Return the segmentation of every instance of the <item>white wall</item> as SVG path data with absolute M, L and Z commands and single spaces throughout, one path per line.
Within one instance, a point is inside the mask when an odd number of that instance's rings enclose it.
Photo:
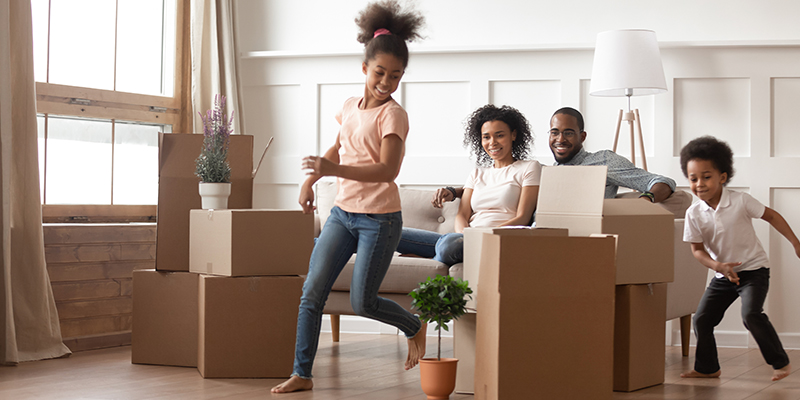
M 408 110 L 411 125 L 405 162 L 397 183 L 421 188 L 462 184 L 472 164 L 461 144 L 462 121 L 474 108 L 489 103 L 514 105 L 527 116 L 537 136 L 535 155 L 545 165 L 553 162 L 546 143 L 549 115 L 564 104 L 578 108 L 586 115 L 588 138 L 585 146 L 591 151 L 612 147 L 617 110 L 625 106 L 625 99 L 588 97 L 594 38 L 599 31 L 631 27 L 654 29 L 662 43 L 662 56 L 669 89 L 666 94 L 633 98 L 633 106 L 641 110 L 649 170 L 672 177 L 685 189 L 687 185 L 676 158 L 681 146 L 697 136 L 711 134 L 729 142 L 736 155 L 733 188 L 747 191 L 765 204 L 778 209 L 800 233 L 800 212 L 793 207 L 800 199 L 800 147 L 800 137 L 794 133 L 800 102 L 800 27 L 794 19 L 800 14 L 800 2 L 770 1 L 690 1 L 654 2 L 631 1 L 511 2 L 513 1 L 419 1 L 429 21 L 428 39 L 413 49 L 409 67 L 395 98 Z M 255 181 L 255 207 L 297 209 L 297 186 L 303 177 L 298 165 L 302 155 L 323 153 L 332 143 L 338 128 L 333 116 L 345 98 L 363 94 L 363 79 L 353 17 L 366 1 L 238 2 L 242 81 L 246 111 L 245 132 L 255 136 L 257 154 L 271 135 L 276 139 Z M 772 259 L 772 286 L 766 310 L 788 348 L 800 348 L 800 318 L 791 305 L 800 303 L 800 293 L 792 289 L 800 279 L 800 263 L 789 244 L 763 221 L 755 221 L 756 232 Z M 719 345 L 756 346 L 742 326 L 737 301 L 718 329 Z M 618 152 L 629 154 L 629 143 L 623 137 Z

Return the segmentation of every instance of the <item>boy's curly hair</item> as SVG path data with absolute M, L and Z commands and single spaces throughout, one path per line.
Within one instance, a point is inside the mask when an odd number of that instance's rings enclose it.
M 684 176 L 688 178 L 687 165 L 690 160 L 705 160 L 709 161 L 722 173 L 727 173 L 727 179 L 726 184 L 731 180 L 734 175 L 733 160 L 733 152 L 728 144 L 711 136 L 703 136 L 692 140 L 681 149 L 680 158 L 681 168 Z
M 493 160 L 483 148 L 482 143 L 482 127 L 484 123 L 491 121 L 501 121 L 507 124 L 511 132 L 516 131 L 516 138 L 512 145 L 512 157 L 516 160 L 523 160 L 529 158 L 530 145 L 534 138 L 527 120 L 523 114 L 515 108 L 505 105 L 499 108 L 491 104 L 476 109 L 468 118 L 465 124 L 466 128 L 463 142 L 465 147 L 469 147 L 471 152 L 475 156 L 477 165 L 482 166 L 493 166 Z
M 405 9 L 395 0 L 384 0 L 368 4 L 366 8 L 360 12 L 354 21 L 359 28 L 357 40 L 365 46 L 365 55 L 364 62 L 374 59 L 380 53 L 390 54 L 402 61 L 404 69 L 408 65 L 409 53 L 406 43 L 422 38 L 419 32 L 424 23 L 424 17 L 418 12 L 409 9 Z M 392 34 L 386 34 L 374 37 L 374 32 L 380 29 L 386 29 Z

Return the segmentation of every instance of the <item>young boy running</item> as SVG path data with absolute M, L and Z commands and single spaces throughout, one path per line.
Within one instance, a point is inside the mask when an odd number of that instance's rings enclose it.
M 753 335 L 766 362 L 773 367 L 773 382 L 784 378 L 791 373 L 790 361 L 775 330 L 763 309 L 769 285 L 769 261 L 767 255 L 755 234 L 751 219 L 760 218 L 768 222 L 792 244 L 796 253 L 800 258 L 800 242 L 782 216 L 746 193 L 729 190 L 725 187 L 733 176 L 733 153 L 727 144 L 707 135 L 690 141 L 681 151 L 681 169 L 690 182 L 690 189 L 701 201 L 694 204 L 686 211 L 684 241 L 691 243 L 693 255 L 700 263 L 716 272 L 716 276 L 709 284 L 699 304 L 693 319 L 697 341 L 694 370 L 681 374 L 681 378 L 715 378 L 721 375 L 713 330 L 721 321 L 726 310 L 739 296 L 742 300 L 742 318 L 745 326 Z

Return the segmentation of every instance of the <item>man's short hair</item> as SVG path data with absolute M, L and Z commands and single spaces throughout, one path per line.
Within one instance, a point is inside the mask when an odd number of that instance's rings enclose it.
M 728 144 L 711 136 L 702 136 L 691 141 L 683 147 L 680 153 L 680 158 L 681 168 L 684 176 L 688 178 L 687 167 L 689 161 L 694 160 L 705 160 L 709 161 L 722 173 L 727 173 L 727 178 L 726 185 L 730 181 L 734 174 L 733 161 L 733 152 Z
M 565 114 L 574 117 L 577 121 L 580 132 L 584 132 L 584 120 L 582 114 L 577 110 L 573 108 L 569 107 L 563 107 L 554 112 L 553 116 L 560 114 Z

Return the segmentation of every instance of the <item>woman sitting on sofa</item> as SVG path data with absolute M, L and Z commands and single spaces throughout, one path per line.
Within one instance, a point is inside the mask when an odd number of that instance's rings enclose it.
M 527 120 L 517 109 L 507 106 L 497 107 L 490 104 L 473 111 L 467 122 L 464 145 L 469 146 L 476 159 L 477 166 L 467 179 L 455 223 L 455 233 L 444 234 L 411 228 L 403 228 L 397 251 L 403 254 L 413 254 L 442 262 L 449 266 L 463 261 L 463 230 L 467 227 L 490 227 L 520 225 L 530 225 L 537 201 L 541 170 L 541 166 L 536 160 L 526 160 L 533 137 Z

